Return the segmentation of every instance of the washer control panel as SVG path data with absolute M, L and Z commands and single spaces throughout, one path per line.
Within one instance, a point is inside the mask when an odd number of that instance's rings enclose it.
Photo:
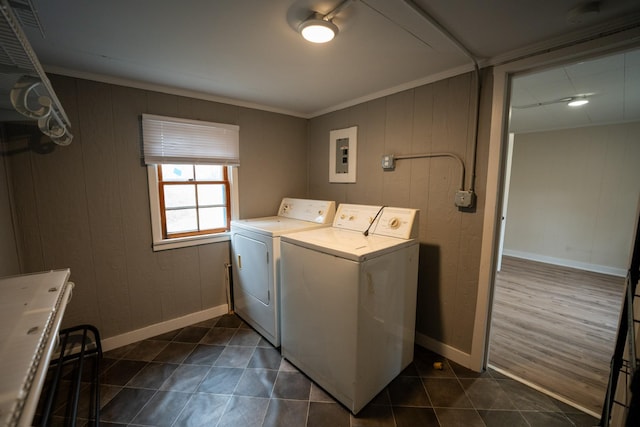
M 406 239 L 417 238 L 418 230 L 417 224 L 419 211 L 415 209 L 364 205 L 343 204 L 339 204 L 332 227 L 362 232 L 368 231 L 369 235 L 373 234 Z
M 331 224 L 334 218 L 335 212 L 335 201 L 330 201 L 288 198 L 283 198 L 278 211 L 278 216 L 323 224 Z
M 335 218 L 332 227 L 337 228 L 363 232 L 370 227 L 373 228 L 372 224 L 382 206 L 359 205 L 347 204 L 340 204 L 337 209 Z
M 382 235 L 404 239 L 417 238 L 417 225 L 419 211 L 416 209 L 385 207 L 380 214 L 374 229 L 373 233 L 377 235 Z

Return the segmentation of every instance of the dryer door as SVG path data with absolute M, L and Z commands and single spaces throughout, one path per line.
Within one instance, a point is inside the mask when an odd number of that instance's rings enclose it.
M 241 300 L 246 297 L 253 297 L 268 306 L 270 298 L 269 261 L 269 247 L 266 243 L 241 234 L 234 234 L 232 243 L 234 255 L 234 259 L 233 264 L 236 275 L 234 278 L 234 292 L 236 299 L 236 304 L 239 308 L 253 302 Z

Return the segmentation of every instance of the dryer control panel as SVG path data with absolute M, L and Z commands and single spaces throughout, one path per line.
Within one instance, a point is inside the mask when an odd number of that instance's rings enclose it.
M 278 212 L 278 216 L 294 219 L 312 222 L 320 224 L 331 224 L 334 218 L 335 212 L 335 201 L 314 200 L 306 199 L 284 198 L 281 203 Z

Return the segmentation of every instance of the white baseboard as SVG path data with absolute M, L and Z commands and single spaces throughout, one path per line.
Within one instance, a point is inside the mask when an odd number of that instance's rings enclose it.
M 571 401 L 564 397 L 559 395 L 528 381 L 506 371 L 489 364 L 489 367 L 494 370 L 505 376 L 528 386 L 566 404 L 575 408 L 592 416 L 596 418 L 600 418 L 601 414 L 595 412 L 581 406 Z
M 621 277 L 625 277 L 627 273 L 627 269 L 589 263 L 585 263 L 577 261 L 547 256 L 534 253 L 525 252 L 521 251 L 504 249 L 502 255 L 518 258 L 572 268 Z
M 471 355 L 427 336 L 420 333 L 416 332 L 415 342 L 419 345 L 457 363 L 471 370 Z
M 151 325 L 113 337 L 106 338 L 101 341 L 103 351 L 107 351 L 156 336 L 176 329 L 184 327 L 216 317 L 223 315 L 228 313 L 228 304 L 221 305 L 173 319 Z

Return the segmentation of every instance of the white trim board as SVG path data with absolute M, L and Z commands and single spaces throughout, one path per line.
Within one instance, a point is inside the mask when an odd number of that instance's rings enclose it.
M 622 277 L 626 276 L 626 269 L 582 262 L 532 253 L 514 250 L 503 249 L 503 255 L 528 260 L 566 267 L 593 272 Z
M 415 338 L 415 342 L 422 347 L 432 351 L 452 361 L 470 369 L 475 370 L 471 365 L 471 355 L 453 347 L 436 340 L 423 334 L 416 332 Z
M 601 414 L 592 411 L 573 402 L 566 398 L 528 381 L 500 368 L 494 366 L 489 363 L 488 367 L 497 372 L 509 378 L 514 380 L 551 397 L 577 409 L 590 415 L 596 418 L 600 418 Z
M 200 322 L 224 315 L 228 313 L 229 309 L 227 304 L 221 305 L 173 319 L 151 325 L 113 337 L 106 338 L 101 341 L 103 352 L 111 350 L 159 335 Z

